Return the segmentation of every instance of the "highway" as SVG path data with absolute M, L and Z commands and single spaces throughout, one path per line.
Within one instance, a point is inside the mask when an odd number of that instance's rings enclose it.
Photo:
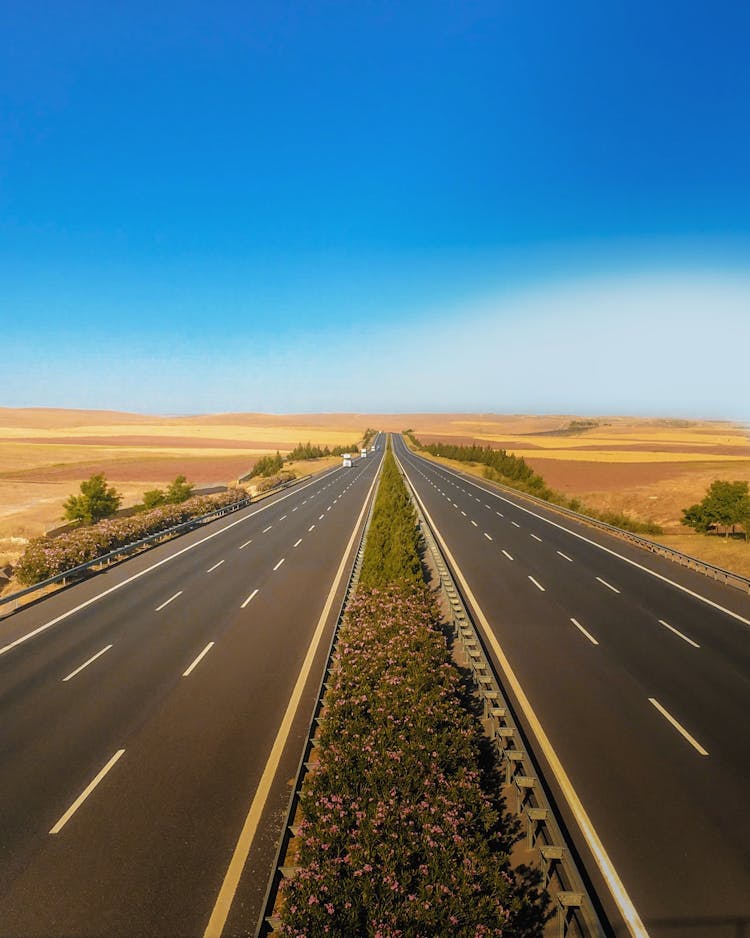
M 402 438 L 395 438 L 395 452 L 450 555 L 476 619 L 484 619 L 493 639 L 485 642 L 506 688 L 500 654 L 546 735 L 546 752 L 530 732 L 533 722 L 513 692 L 515 708 L 617 935 L 644 934 L 668 938 L 734 938 L 750 935 L 750 597 L 613 537 L 427 460 L 409 451 Z M 577 799 L 606 855 L 594 857 L 593 838 L 580 832 Z M 550 768 L 553 758 L 563 768 L 562 782 Z
M 382 441 L 378 452 L 346 469 L 337 467 L 287 491 L 146 552 L 6 618 L 0 624 L 0 936 L 187 936 L 248 934 L 255 926 L 297 765 L 366 506 L 383 455 Z

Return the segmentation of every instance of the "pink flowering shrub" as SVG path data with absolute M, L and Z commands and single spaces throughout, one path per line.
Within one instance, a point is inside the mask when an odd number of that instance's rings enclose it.
M 510 866 L 509 854 L 518 837 L 518 824 L 507 812 L 481 760 L 478 724 L 462 700 L 459 673 L 450 660 L 436 610 L 426 587 L 401 581 L 385 587 L 360 589 L 348 610 L 337 649 L 337 665 L 329 680 L 319 737 L 320 763 L 303 784 L 298 875 L 283 882 L 282 933 L 289 938 L 315 938 L 326 935 L 412 938 L 438 936 L 529 938 L 541 935 L 548 905 L 534 871 Z
M 109 552 L 223 507 L 231 505 L 248 497 L 244 488 L 232 488 L 223 493 L 193 497 L 179 504 L 168 504 L 124 518 L 109 518 L 96 524 L 82 527 L 53 538 L 41 537 L 31 541 L 15 568 L 15 575 L 20 583 L 31 585 L 104 555 Z

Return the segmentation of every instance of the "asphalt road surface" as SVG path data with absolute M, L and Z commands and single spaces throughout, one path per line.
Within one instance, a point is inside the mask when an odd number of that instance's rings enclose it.
M 215 934 L 246 934 L 255 927 L 290 790 L 289 781 L 295 774 L 356 542 L 354 535 L 383 454 L 382 437 L 379 450 L 348 469 L 336 468 L 290 490 L 156 548 L 0 621 L 0 936 L 203 936 L 211 920 Z M 262 808 L 252 841 L 236 854 L 252 803 Z M 237 876 L 227 874 L 234 855 Z
M 618 902 L 601 858 L 595 859 L 545 755 L 528 735 L 618 936 L 639 933 L 624 923 L 629 901 L 648 934 L 662 938 L 750 938 L 750 597 L 611 536 L 417 456 L 397 438 L 396 453 L 462 575 L 494 638 L 488 649 L 497 662 L 499 648 L 518 681 L 623 887 Z M 517 715 L 527 732 L 532 724 L 516 698 Z

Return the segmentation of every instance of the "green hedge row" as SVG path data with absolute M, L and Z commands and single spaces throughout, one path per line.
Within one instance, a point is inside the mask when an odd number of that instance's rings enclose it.
M 421 539 L 416 522 L 416 514 L 390 449 L 385 454 L 380 483 L 367 538 L 367 545 L 360 577 L 361 587 L 375 587 L 401 580 L 412 583 L 420 583 L 423 579 L 420 557 Z

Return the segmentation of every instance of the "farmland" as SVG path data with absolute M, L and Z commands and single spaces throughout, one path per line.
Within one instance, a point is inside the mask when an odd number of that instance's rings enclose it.
M 624 513 L 642 521 L 654 521 L 665 532 L 654 539 L 722 567 L 750 576 L 750 546 L 740 539 L 731 540 L 694 534 L 679 524 L 682 509 L 700 500 L 714 479 L 750 480 L 750 438 L 746 427 L 727 422 L 613 417 L 584 418 L 567 415 L 533 416 L 405 415 L 404 419 L 422 442 L 480 443 L 504 448 L 525 459 L 550 487 L 578 499 L 594 509 Z
M 137 503 L 146 489 L 162 486 L 181 473 L 199 487 L 228 484 L 249 471 L 259 457 L 270 453 L 290 451 L 299 441 L 331 446 L 351 443 L 360 438 L 368 422 L 362 415 L 285 416 L 242 414 L 178 417 L 158 417 L 103 411 L 0 408 L 0 567 L 20 556 L 27 540 L 61 524 L 62 503 L 88 476 L 102 471 L 123 495 L 123 507 Z M 299 468 L 306 472 L 333 462 L 318 460 Z

